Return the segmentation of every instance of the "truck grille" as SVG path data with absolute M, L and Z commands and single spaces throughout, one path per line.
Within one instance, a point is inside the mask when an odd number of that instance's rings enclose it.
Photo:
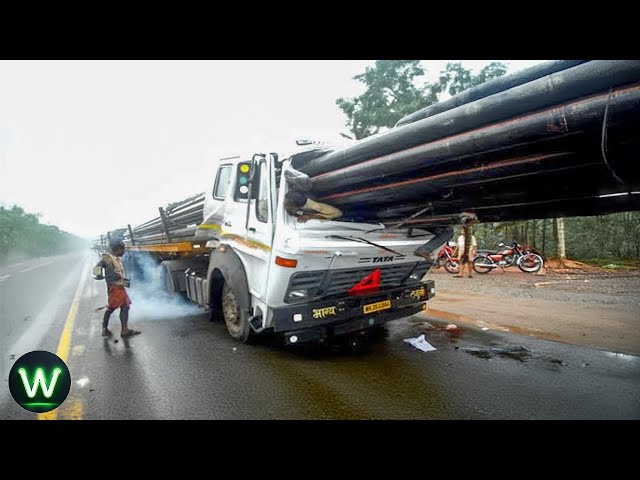
M 396 287 L 408 283 L 410 274 L 416 274 L 420 280 L 428 270 L 429 262 L 412 262 L 395 265 L 376 267 L 366 267 L 325 271 L 298 272 L 291 276 L 285 299 L 285 303 L 293 303 L 297 300 L 289 297 L 289 292 L 296 290 L 307 290 L 308 294 L 304 300 L 308 300 L 316 297 L 343 294 L 379 267 L 381 273 L 380 284 L 381 288 L 390 287 Z

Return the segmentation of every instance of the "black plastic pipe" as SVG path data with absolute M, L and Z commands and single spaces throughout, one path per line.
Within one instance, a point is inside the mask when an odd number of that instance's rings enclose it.
M 631 123 L 637 128 L 640 124 L 640 86 L 633 88 L 625 88 L 614 91 L 610 98 L 608 92 L 522 116 L 430 142 L 318 175 L 312 178 L 313 191 L 325 193 L 356 186 L 373 180 L 377 183 L 383 183 L 389 178 L 411 177 L 423 170 L 444 171 L 463 168 L 469 163 L 476 162 L 481 155 L 485 157 L 484 163 L 503 159 L 501 153 L 516 149 L 533 152 L 543 143 L 588 131 L 599 143 L 605 110 L 608 109 L 608 127 L 613 128 L 624 123 Z
M 377 156 L 381 156 L 490 124 L 570 101 L 579 98 L 636 82 L 640 79 L 640 61 L 596 61 L 584 63 L 579 65 L 452 109 L 433 116 L 389 131 L 382 134 L 366 138 L 355 145 L 311 160 L 305 165 L 299 167 L 304 173 L 314 176 L 344 167 L 356 164 Z
M 536 65 L 515 73 L 502 76 L 459 93 L 444 101 L 431 105 L 406 116 L 400 119 L 395 126 L 397 127 L 411 123 L 471 102 L 529 82 L 540 78 L 575 66 L 585 62 L 585 60 L 574 60 L 570 61 L 555 61 L 547 62 Z

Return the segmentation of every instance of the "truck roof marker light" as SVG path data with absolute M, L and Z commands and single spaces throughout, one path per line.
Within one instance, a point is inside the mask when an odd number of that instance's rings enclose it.
M 355 294 L 367 292 L 379 288 L 380 284 L 381 270 L 378 268 L 368 275 L 358 283 L 350 289 L 348 290 L 348 294 Z
M 291 268 L 295 268 L 297 265 L 297 260 L 293 259 L 288 259 L 278 256 L 276 256 L 275 261 L 276 264 L 283 267 Z

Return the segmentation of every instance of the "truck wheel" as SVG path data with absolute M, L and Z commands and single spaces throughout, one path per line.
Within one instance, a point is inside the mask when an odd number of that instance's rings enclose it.
M 222 293 L 222 309 L 225 322 L 229 334 L 234 338 L 244 343 L 248 343 L 252 335 L 252 331 L 248 319 L 248 314 L 241 309 L 236 296 L 231 287 L 225 282 Z

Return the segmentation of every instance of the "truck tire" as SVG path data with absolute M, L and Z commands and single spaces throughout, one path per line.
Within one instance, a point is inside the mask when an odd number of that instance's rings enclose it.
M 229 284 L 225 282 L 222 293 L 222 308 L 224 320 L 229 334 L 234 338 L 244 343 L 249 343 L 253 333 L 248 320 L 248 313 L 241 309 L 235 294 Z

